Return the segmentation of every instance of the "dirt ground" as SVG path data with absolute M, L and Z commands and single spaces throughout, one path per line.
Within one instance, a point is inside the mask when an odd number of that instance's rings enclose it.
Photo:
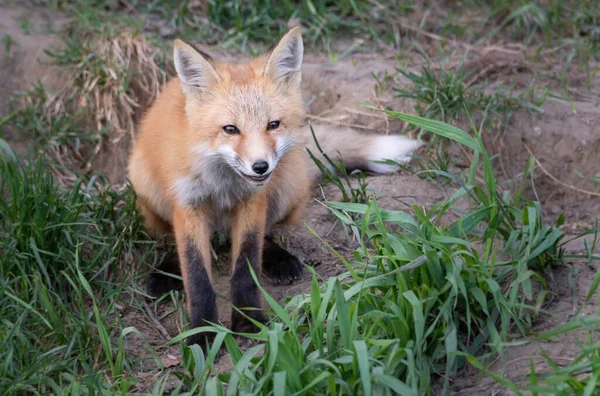
M 568 222 L 563 226 L 567 233 L 576 233 L 600 216 L 600 187 L 586 182 L 576 175 L 575 170 L 590 177 L 600 170 L 600 96 L 580 86 L 573 103 L 555 100 L 546 102 L 543 113 L 532 115 L 523 110 L 516 112 L 504 134 L 490 143 L 490 150 L 498 154 L 496 160 L 499 177 L 506 181 L 521 174 L 530 155 L 534 154 L 540 162 L 536 172 L 536 189 L 546 216 L 553 220 L 563 210 Z M 372 72 L 381 77 L 386 70 L 392 75 L 398 63 L 394 58 L 365 53 L 353 55 L 330 66 L 328 56 L 309 52 L 305 58 L 303 74 L 305 96 L 310 119 L 358 127 L 368 133 L 396 133 L 404 125 L 363 108 L 354 102 L 361 101 L 403 112 L 413 112 L 413 102 L 396 98 L 390 89 L 379 93 Z M 29 10 L 0 7 L 0 37 L 9 33 L 18 45 L 8 55 L 4 48 L 0 49 L 0 118 L 8 113 L 8 101 L 18 91 L 27 89 L 38 80 L 53 89 L 60 89 L 62 77 L 56 69 L 41 64 L 45 59 L 44 51 L 60 41 L 49 32 L 48 15 L 36 10 L 36 25 L 26 34 L 18 22 Z M 597 267 L 574 261 L 559 268 L 552 274 L 551 289 L 554 295 L 546 308 L 548 312 L 538 319 L 534 331 L 546 331 L 566 322 L 584 300 Z M 427 208 L 450 196 L 454 190 L 403 172 L 386 176 L 368 176 L 369 188 L 380 197 L 379 206 L 391 209 L 409 210 L 415 204 Z M 529 372 L 529 356 L 533 356 L 540 371 L 549 367 L 540 354 L 540 346 L 559 363 L 573 357 L 576 340 L 570 336 L 559 336 L 557 342 L 534 343 L 507 349 L 504 361 L 497 360 L 492 367 L 508 379 L 517 380 Z M 339 274 L 345 268 L 303 224 L 279 231 L 286 247 L 302 258 L 313 263 L 317 272 L 325 278 Z M 357 244 L 347 238 L 343 230 L 326 208 L 318 202 L 325 198 L 336 201 L 340 196 L 332 185 L 314 191 L 314 200 L 308 207 L 304 221 L 343 255 L 350 255 Z M 96 164 L 96 170 L 105 174 L 117 185 L 123 182 L 129 142 L 125 140 L 105 152 Z M 475 371 L 453 381 L 453 390 L 458 394 L 508 394 L 497 383 Z M 125 307 L 122 312 L 124 322 L 143 331 L 152 345 L 161 345 L 165 341 L 146 316 Z M 292 286 L 267 285 L 268 292 L 280 301 L 287 295 L 294 295 L 310 288 L 310 277 L 306 272 L 304 277 Z M 495 80 L 514 79 L 526 81 L 531 77 L 527 68 L 514 67 L 507 61 L 494 76 Z M 227 258 L 219 256 L 215 283 L 220 295 L 228 295 L 229 283 Z M 162 349 L 162 358 L 168 367 L 179 363 L 179 347 Z M 171 337 L 175 336 L 180 326 L 173 315 L 167 315 L 161 322 Z M 229 326 L 230 307 L 227 301 L 219 299 L 220 320 Z M 22 142 L 16 130 L 11 135 L 12 143 L 23 153 L 28 142 Z M 419 71 L 421 64 L 420 59 L 407 61 L 406 70 Z M 571 253 L 583 252 L 582 242 L 568 246 Z M 166 303 L 155 314 L 159 318 L 173 308 Z M 567 281 L 570 271 L 575 273 L 575 294 Z M 408 83 L 401 75 L 395 75 L 393 85 L 400 86 Z M 485 60 L 486 53 L 472 53 L 474 61 Z M 156 373 L 145 373 L 142 379 L 150 384 Z M 229 360 L 225 356 L 219 363 L 221 371 L 228 367 Z M 596 311 L 592 303 L 583 309 L 583 315 Z

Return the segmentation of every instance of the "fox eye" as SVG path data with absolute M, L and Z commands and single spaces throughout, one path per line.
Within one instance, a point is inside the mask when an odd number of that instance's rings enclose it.
M 277 121 L 271 121 L 267 126 L 267 130 L 269 131 L 274 130 L 278 128 L 280 124 L 280 121 L 276 120 Z
M 240 132 L 238 128 L 233 125 L 227 125 L 222 128 L 224 132 L 230 135 L 233 135 L 240 134 Z

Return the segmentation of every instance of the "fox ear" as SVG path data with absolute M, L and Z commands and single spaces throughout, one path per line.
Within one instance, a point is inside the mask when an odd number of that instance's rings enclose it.
M 299 26 L 285 34 L 268 56 L 265 64 L 264 75 L 269 77 L 276 81 L 283 80 L 300 82 L 300 72 L 303 56 L 303 43 Z
M 183 84 L 188 87 L 196 88 L 202 91 L 206 90 L 220 80 L 220 76 L 211 63 L 211 59 L 208 55 L 198 52 L 191 46 L 178 39 L 174 42 L 174 58 L 175 68 L 178 75 Z

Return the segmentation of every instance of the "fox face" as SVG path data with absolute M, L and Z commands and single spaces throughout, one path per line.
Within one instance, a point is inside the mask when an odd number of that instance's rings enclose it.
M 298 29 L 294 29 L 284 36 L 273 50 L 245 64 L 233 64 L 219 63 L 177 39 L 175 43 L 174 57 L 176 69 L 182 84 L 182 89 L 186 99 L 186 112 L 188 124 L 188 143 L 193 157 L 197 159 L 199 168 L 219 167 L 226 166 L 250 185 L 259 186 L 266 184 L 284 156 L 294 145 L 296 140 L 295 133 L 303 123 L 305 115 L 300 86 L 300 69 L 303 52 L 302 40 Z

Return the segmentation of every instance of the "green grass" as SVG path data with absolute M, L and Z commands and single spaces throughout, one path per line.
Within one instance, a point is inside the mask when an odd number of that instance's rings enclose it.
M 57 93 L 49 91 L 39 83 L 12 103 L 17 106 L 11 118 L 9 125 L 16 130 L 20 131 L 20 139 L 34 142 L 36 146 L 44 150 L 64 145 L 68 145 L 77 151 L 87 143 L 96 143 L 101 141 L 103 132 L 90 129 L 85 126 L 86 111 L 62 111 L 55 114 L 50 114 L 48 108 L 50 100 Z M 69 103 L 72 109 L 77 109 L 76 104 Z
M 72 188 L 64 189 L 56 185 L 42 156 L 24 163 L 13 155 L 4 141 L 0 141 L 2 147 L 0 159 L 0 236 L 0 360 L 0 390 L 2 394 L 28 393 L 33 394 L 95 392 L 99 390 L 126 391 L 137 379 L 130 373 L 147 363 L 131 355 L 131 348 L 125 349 L 127 334 L 137 330 L 124 327 L 116 306 L 125 287 L 132 275 L 123 275 L 122 267 L 137 268 L 144 260 L 151 262 L 154 258 L 150 243 L 141 229 L 139 219 L 135 212 L 135 199 L 130 187 L 119 192 L 111 190 L 103 180 L 91 179 L 85 183 L 79 181 Z
M 178 380 L 172 394 L 426 394 L 435 390 L 449 390 L 451 378 L 475 366 L 518 393 L 592 395 L 599 379 L 600 352 L 594 333 L 600 330 L 598 316 L 581 317 L 545 334 L 531 335 L 531 327 L 548 302 L 547 273 L 573 256 L 566 255 L 562 218 L 550 225 L 543 218 L 540 203 L 526 198 L 522 191 L 533 177 L 534 160 L 530 161 L 514 191 L 502 191 L 477 127 L 469 133 L 447 124 L 467 114 L 504 124 L 513 111 L 524 108 L 538 112 L 546 95 L 536 97 L 532 88 L 517 96 L 510 90 L 484 91 L 483 84 L 472 84 L 473 75 L 424 67 L 420 73 L 403 73 L 413 85 L 396 90 L 401 97 L 416 100 L 418 116 L 387 112 L 426 133 L 462 146 L 472 159 L 469 169 L 460 173 L 440 143 L 433 157 L 417 161 L 418 175 L 457 186 L 454 196 L 431 207 L 414 206 L 410 212 L 382 209 L 370 193 L 363 174 L 349 175 L 341 162 L 323 153 L 314 159 L 327 181 L 341 190 L 343 202 L 324 202 L 358 244 L 351 257 L 342 257 L 332 249 L 347 269 L 340 276 L 322 280 L 314 271 L 310 292 L 288 298 L 281 306 L 263 290 L 273 319 L 259 334 L 243 335 L 257 342 L 243 352 L 230 330 L 219 326 L 186 331 L 168 343 L 181 345 L 182 365 L 166 371 L 156 353 L 167 345 L 147 344 L 143 334 L 129 324 L 121 307 L 144 313 L 144 295 L 138 283 L 146 267 L 160 260 L 156 244 L 148 239 L 141 226 L 131 188 L 115 191 L 105 180 L 96 177 L 78 179 L 69 187 L 60 187 L 52 174 L 57 165 L 50 152 L 102 142 L 112 122 L 90 128 L 84 122 L 90 115 L 74 104 L 76 97 L 64 97 L 65 111 L 48 113 L 45 104 L 52 93 L 38 86 L 24 97 L 26 105 L 0 118 L 0 126 L 7 124 L 33 139 L 34 151 L 27 161 L 17 159 L 4 141 L 0 140 L 0 313 L 0 394 L 126 393 L 140 390 L 139 373 L 158 369 L 151 392 L 162 395 L 173 376 Z M 130 38 L 142 32 L 144 18 L 157 15 L 181 36 L 251 53 L 262 51 L 288 29 L 288 21 L 299 18 L 308 47 L 329 50 L 337 38 L 350 37 L 399 47 L 395 20 L 408 15 L 419 5 L 413 1 L 398 1 L 385 10 L 372 1 L 282 0 L 276 8 L 266 1 L 208 1 L 199 9 L 192 1 L 130 0 L 136 12 L 107 13 L 104 2 L 61 1 L 48 2 L 74 17 L 68 29 L 66 46 L 50 53 L 54 63 L 75 75 L 74 87 L 81 90 L 95 78 L 99 93 L 122 99 L 136 79 L 149 76 L 106 58 L 102 42 L 123 38 L 120 28 L 127 25 Z M 467 4 L 486 16 L 482 24 L 493 39 L 507 39 L 547 48 L 560 46 L 568 64 L 589 64 L 598 56 L 598 2 L 526 2 L 519 0 L 496 0 L 486 3 L 469 0 L 454 2 L 463 7 Z M 523 382 L 511 383 L 495 375 L 487 366 L 515 341 L 550 340 L 560 333 L 577 332 L 582 337 L 578 356 L 564 367 L 547 357 L 551 370 L 543 373 L 533 368 Z M 478 42 L 458 14 L 453 14 L 436 32 Z M 200 331 L 217 332 L 216 340 L 209 352 L 182 345 L 186 335 Z M 215 375 L 215 363 L 221 345 L 232 355 L 233 371 Z M 174 293 L 162 299 L 172 299 L 179 324 L 187 321 L 180 294 Z M 594 262 L 597 237 L 580 258 Z M 599 275 L 594 276 L 586 303 L 591 300 L 600 283 Z M 391 85 L 391 75 L 377 81 L 380 93 Z M 165 61 L 143 52 L 155 65 Z M 5 37 L 7 52 L 15 45 Z M 483 183 L 474 177 L 482 169 Z M 153 43 L 166 45 L 156 36 Z M 428 27 L 425 15 L 421 26 Z
M 187 39 L 198 40 L 206 44 L 213 45 L 217 44 L 223 48 L 236 48 L 244 52 L 253 53 L 261 52 L 276 42 L 281 35 L 289 29 L 291 21 L 299 21 L 306 29 L 305 38 L 311 46 L 323 49 L 331 49 L 333 40 L 344 35 L 352 35 L 366 37 L 375 42 L 392 40 L 392 36 L 387 33 L 392 22 L 388 8 L 392 7 L 395 12 L 409 13 L 412 8 L 412 0 L 397 0 L 385 7 L 366 0 L 345 0 L 341 1 L 321 0 L 280 0 L 276 2 L 261 0 L 246 1 L 238 0 L 219 1 L 213 0 L 200 3 L 187 0 L 182 1 L 166 0 L 134 0 L 127 2 L 132 6 L 123 10 L 120 14 L 128 14 L 128 18 L 139 21 L 149 17 L 158 18 L 164 22 L 163 29 L 168 28 L 178 36 Z M 110 15 L 104 11 L 104 2 L 88 2 L 77 0 L 71 2 L 67 1 L 52 5 L 57 9 L 63 9 L 84 17 L 92 20 L 94 14 Z
M 600 4 L 597 0 L 571 1 L 561 1 L 557 0 L 545 1 L 498 0 L 491 3 L 492 17 L 501 22 L 492 30 L 492 34 L 503 29 L 509 30 L 513 38 L 523 40 L 528 45 L 536 34 L 541 35 L 547 44 L 551 44 L 554 39 L 567 37 L 588 39 L 596 44 L 600 44 L 600 33 L 597 28 L 600 16 L 599 8 Z
M 451 11 L 451 18 L 441 24 L 443 30 L 463 36 L 468 35 L 473 42 L 486 40 L 500 36 L 529 45 L 555 46 L 565 44 L 562 40 L 581 40 L 589 42 L 597 53 L 600 42 L 600 33 L 597 28 L 600 15 L 600 2 L 596 0 L 548 0 L 496 0 L 485 2 L 474 0 L 463 0 L 461 1 L 447 1 L 446 4 Z M 471 18 L 472 25 L 469 29 L 457 22 L 460 11 L 465 9 L 477 10 L 476 17 Z
M 6 65 L 10 63 L 13 58 L 15 50 L 19 45 L 10 34 L 4 34 L 2 37 L 2 44 L 4 49 L 4 53 L 2 61 L 2 64 Z
M 486 2 L 475 0 L 455 0 L 442 2 L 444 11 L 441 15 L 413 0 L 397 0 L 385 2 L 362 0 L 280 0 L 273 2 L 262 0 L 243 1 L 239 0 L 215 1 L 131 0 L 117 12 L 107 12 L 105 1 L 45 1 L 53 9 L 69 11 L 84 26 L 96 20 L 124 21 L 141 29 L 148 18 L 160 21 L 160 26 L 177 36 L 230 50 L 237 49 L 250 54 L 260 53 L 275 42 L 290 26 L 290 22 L 299 23 L 304 29 L 304 37 L 310 48 L 329 51 L 334 59 L 340 50 L 354 51 L 356 44 L 335 45 L 336 39 L 351 37 L 388 49 L 391 45 L 401 52 L 416 45 L 413 37 L 421 27 L 450 39 L 456 38 L 478 45 L 487 40 L 521 42 L 531 46 L 558 49 L 566 62 L 586 66 L 600 55 L 600 0 L 567 1 L 557 0 L 497 0 Z M 160 36 L 160 30 L 147 34 Z M 471 11 L 465 15 L 464 9 Z
M 520 395 L 529 392 L 534 395 L 540 394 L 547 395 L 592 395 L 597 394 L 600 378 L 600 345 L 597 341 L 597 333 L 600 328 L 600 318 L 596 316 L 579 318 L 557 328 L 540 335 L 536 339 L 552 341 L 558 334 L 571 333 L 577 330 L 579 334 L 578 339 L 578 352 L 573 359 L 569 359 L 568 364 L 564 365 L 564 361 L 557 362 L 546 353 L 542 351 L 542 356 L 550 366 L 550 370 L 539 372 L 532 362 L 530 372 L 524 385 L 519 388 L 516 384 L 508 382 L 507 386 L 517 390 Z
M 471 171 L 452 198 L 427 210 L 414 205 L 413 213 L 381 209 L 374 198 L 365 203 L 327 203 L 332 212 L 352 230 L 360 244 L 349 261 L 337 254 L 348 270 L 345 274 L 320 282 L 314 273 L 310 294 L 293 297 L 282 307 L 263 290 L 274 320 L 269 327 L 263 326 L 259 335 L 244 335 L 260 342 L 242 354 L 229 330 L 222 327 L 210 327 L 185 332 L 212 331 L 219 333 L 212 350 L 224 344 L 232 357 L 234 368 L 232 372 L 194 383 L 196 391 L 214 394 L 229 394 L 253 393 L 264 394 L 421 394 L 429 391 L 433 380 L 442 376 L 443 386 L 448 391 L 449 379 L 467 367 L 466 355 L 476 355 L 479 363 L 500 355 L 513 338 L 526 335 L 546 298 L 545 279 L 540 275 L 563 260 L 563 232 L 558 229 L 560 222 L 553 226 L 544 224 L 539 203 L 527 200 L 521 195 L 522 187 L 512 196 L 500 193 L 492 171 L 491 164 L 477 131 L 474 138 L 450 125 L 390 111 L 391 115 L 472 147 L 475 153 Z M 459 199 L 469 199 L 470 209 L 450 225 L 441 220 Z M 210 371 L 197 349 L 196 354 L 188 354 L 186 365 L 200 364 L 205 371 L 204 379 Z M 485 186 L 474 184 L 473 170 L 481 166 L 485 169 Z M 523 185 L 530 174 L 531 168 L 524 173 Z
M 542 107 L 549 94 L 547 89 L 540 92 L 531 86 L 517 94 L 512 86 L 510 89 L 500 86 L 494 88 L 489 93 L 484 91 L 486 82 L 475 84 L 474 78 L 480 70 L 476 69 L 467 73 L 462 71 L 460 66 L 455 70 L 449 71 L 444 68 L 435 71 L 428 65 L 424 65 L 419 73 L 407 72 L 397 68 L 397 72 L 406 78 L 410 83 L 406 86 L 393 88 L 398 98 L 414 100 L 414 111 L 422 117 L 454 124 L 469 121 L 468 117 L 473 117 L 475 121 L 484 123 L 489 135 L 493 135 L 495 139 L 502 138 L 506 132 L 513 114 L 520 110 L 525 110 L 533 115 L 544 112 Z M 401 166 L 422 178 L 444 183 L 452 180 L 441 176 L 455 172 L 455 165 L 460 159 L 448 152 L 448 139 L 442 134 L 432 134 L 424 128 L 408 123 L 406 132 L 414 131 L 418 133 L 419 137 L 429 143 L 427 158 L 416 158 L 411 164 Z
M 56 101 L 56 93 L 47 89 L 39 83 L 28 91 L 15 97 L 11 103 L 13 108 L 11 112 L 0 125 L 0 137 L 6 132 L 11 136 L 16 136 L 13 140 L 27 143 L 47 159 L 46 166 L 51 167 L 57 174 L 61 174 L 60 183 L 72 179 L 73 174 L 84 172 L 99 151 L 92 148 L 100 146 L 107 134 L 107 128 L 96 129 L 89 121 L 89 113 L 84 109 L 80 109 L 77 102 L 77 98 L 71 97 L 67 98 L 63 101 Z
M 470 19 L 457 23 L 445 18 L 441 21 L 442 33 L 449 32 L 449 37 L 459 37 L 477 45 L 484 45 L 487 41 L 513 42 L 535 50 L 534 61 L 540 52 L 549 51 L 548 56 L 554 60 L 561 59 L 560 79 L 567 80 L 573 66 L 587 74 L 586 84 L 589 89 L 598 71 L 597 63 L 600 58 L 600 0 L 548 0 L 496 0 L 488 2 L 482 2 L 475 0 L 456 1 L 460 7 L 455 7 L 454 12 L 459 15 L 463 15 L 462 9 L 476 10 Z
M 422 179 L 432 181 L 441 185 L 452 183 L 452 178 L 447 177 L 447 175 L 456 173 L 456 161 L 446 149 L 446 145 L 444 141 L 440 141 L 429 145 L 431 146 L 430 154 L 424 157 L 422 156 L 414 155 L 410 164 L 400 164 L 402 169 L 408 171 Z
M 350 202 L 327 203 L 334 215 L 350 229 L 360 243 L 350 260 L 340 257 L 348 272 L 321 282 L 314 273 L 310 294 L 294 296 L 281 306 L 264 292 L 274 320 L 257 335 L 245 335 L 259 343 L 242 353 L 228 328 L 212 327 L 190 330 L 171 340 L 174 345 L 194 331 L 217 331 L 216 342 L 206 355 L 197 347 L 182 347 L 182 371 L 168 372 L 157 378 L 153 392 L 160 395 L 168 375 L 175 375 L 182 381 L 173 394 L 188 391 L 212 394 L 238 394 L 243 391 L 264 394 L 423 394 L 436 380 L 448 390 L 449 378 L 465 369 L 468 363 L 481 366 L 503 351 L 513 338 L 526 335 L 545 300 L 545 280 L 540 274 L 563 261 L 563 231 L 542 221 L 540 204 L 524 199 L 519 188 L 513 196 L 500 192 L 477 130 L 474 138 L 447 124 L 396 113 L 391 115 L 471 147 L 475 152 L 472 169 L 485 168 L 485 185 L 476 185 L 470 171 L 460 182 L 462 187 L 451 198 L 428 209 L 413 206 L 414 214 L 380 208 L 373 197 L 363 204 Z M 130 276 L 119 276 L 123 267 L 157 260 L 135 214 L 133 193 L 129 188 L 117 193 L 92 180 L 66 189 L 55 186 L 42 158 L 24 164 L 6 150 L 2 156 L 0 192 L 5 198 L 0 208 L 0 245 L 3 249 L 0 265 L 1 360 L 0 387 L 3 393 L 122 392 L 134 389 L 137 372 L 163 366 L 148 345 L 147 361 L 140 361 L 128 346 L 127 337 L 138 331 L 124 324 L 116 305 L 132 287 Z M 557 367 L 553 376 L 536 375 L 530 389 L 541 389 L 562 379 L 560 389 L 586 389 L 593 380 L 573 376 L 593 369 L 597 363 L 597 347 L 592 343 L 570 367 Z M 231 373 L 211 375 L 220 345 L 228 349 L 235 367 Z M 451 224 L 442 220 L 460 198 L 470 201 L 469 210 Z M 531 167 L 524 174 L 523 185 L 531 173 Z M 598 324 L 592 319 L 585 325 Z
M 522 108 L 526 108 L 537 111 L 542 111 L 541 106 L 545 98 L 540 98 L 535 103 L 525 100 L 526 96 L 530 91 L 520 95 L 513 95 L 512 91 L 498 88 L 491 94 L 485 93 L 482 85 L 471 85 L 471 80 L 478 70 L 468 73 L 462 72 L 460 68 L 452 72 L 442 69 L 435 71 L 428 66 L 423 66 L 420 73 L 408 72 L 398 69 L 397 71 L 409 80 L 411 85 L 405 88 L 393 87 L 399 98 L 406 98 L 415 100 L 415 110 L 421 117 L 449 122 L 466 113 L 474 114 L 480 116 L 484 113 L 488 113 L 488 119 L 492 117 L 500 117 L 504 121 L 510 118 L 511 113 Z

